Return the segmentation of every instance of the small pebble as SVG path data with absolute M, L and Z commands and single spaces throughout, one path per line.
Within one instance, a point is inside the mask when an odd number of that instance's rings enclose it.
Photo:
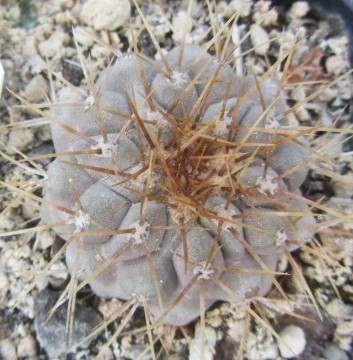
M 339 319 L 351 318 L 353 315 L 353 306 L 346 304 L 340 300 L 338 299 L 333 299 L 332 301 L 328 303 L 326 309 L 329 315 L 334 318 Z
M 39 54 L 32 56 L 25 64 L 23 70 L 24 72 L 28 72 L 35 75 L 40 73 L 41 72 L 46 70 L 47 66 L 45 62 Z
M 24 46 L 23 44 L 22 54 L 25 58 L 29 58 L 36 55 L 37 53 L 37 41 L 38 41 L 36 37 L 32 35 L 27 37 Z
M 347 62 L 339 55 L 335 55 L 330 57 L 326 60 L 326 68 L 328 73 L 336 76 L 341 74 L 345 71 Z
M 330 360 L 349 360 L 349 358 L 347 354 L 341 349 L 335 345 L 330 345 L 325 349 L 323 354 L 325 359 Z
M 122 26 L 130 17 L 131 5 L 129 0 L 88 0 L 84 5 L 82 9 L 80 17 L 82 21 L 88 25 L 93 26 L 97 30 L 103 30 L 112 31 Z
M 68 35 L 62 31 L 56 30 L 58 31 L 53 32 L 51 36 L 46 40 L 40 43 L 38 47 L 40 54 L 45 58 L 51 58 L 55 56 L 58 52 L 58 50 L 65 46 L 70 40 L 70 39 L 69 35 Z
M 51 310 L 57 300 L 60 293 L 46 289 L 37 295 L 35 303 L 35 312 L 36 314 L 34 324 L 37 335 L 37 339 L 43 349 L 44 348 L 50 358 L 56 358 L 66 353 L 75 349 L 79 342 L 89 334 L 92 330 L 102 319 L 96 311 L 78 303 L 76 304 L 75 315 L 75 323 L 73 337 L 69 347 L 66 342 L 67 336 L 66 328 L 67 314 L 67 303 L 61 306 L 54 314 L 50 321 L 46 322 L 48 312 Z M 80 347 L 85 348 L 88 346 L 88 342 L 80 344 Z
M 75 29 L 75 38 L 79 44 L 83 45 L 88 47 L 93 45 L 94 43 L 94 39 L 95 33 L 93 29 L 89 27 L 77 26 Z
M 277 24 L 278 18 L 278 14 L 274 8 L 271 8 L 271 2 L 269 1 L 260 0 L 254 4 L 254 6 L 255 10 L 253 15 L 253 19 L 256 23 L 260 23 L 264 26 L 272 26 Z
M 252 4 L 252 0 L 232 0 L 229 4 L 229 5 L 233 12 L 235 12 L 239 13 L 239 16 L 242 17 L 246 17 L 250 15 L 251 11 Z
M 253 24 L 250 28 L 250 35 L 252 43 L 253 44 L 255 53 L 264 56 L 267 52 L 270 46 L 269 40 L 269 36 L 267 32 L 261 26 L 257 24 Z
M 307 15 L 307 14 L 310 9 L 310 8 L 309 4 L 305 1 L 296 1 L 292 6 L 289 12 L 289 15 L 293 18 L 301 18 Z
M 0 359 L 5 360 L 17 360 L 18 358 L 16 352 L 16 348 L 14 344 L 11 340 L 7 338 L 0 341 Z
M 25 98 L 29 101 L 34 103 L 38 103 L 45 99 L 45 96 L 48 95 L 49 91 L 49 87 L 47 83 L 47 82 L 42 75 L 38 75 L 31 79 L 29 83 L 26 86 L 24 92 Z
M 345 350 L 348 351 L 352 351 L 352 344 L 353 324 L 353 319 L 349 319 L 351 320 L 343 321 L 339 322 L 336 328 L 336 331 L 334 339 L 338 343 L 340 348 Z
M 4 272 L 0 272 L 0 286 L 1 292 L 6 293 L 9 287 L 9 281 L 7 276 L 6 276 Z
M 60 7 L 65 8 L 71 8 L 74 4 L 75 3 L 74 0 L 57 0 L 57 1 L 60 6 Z
M 22 128 L 20 129 L 12 130 L 10 133 L 8 140 L 8 144 L 13 147 L 14 147 L 19 150 L 23 150 L 30 146 L 33 142 L 34 138 L 34 134 L 32 129 L 30 128 Z M 9 152 L 11 153 L 12 151 L 10 148 Z
M 32 335 L 28 334 L 20 340 L 18 345 L 17 348 L 17 353 L 19 358 L 33 358 L 37 355 L 36 348 L 36 344 L 35 340 Z
M 298 326 L 291 325 L 284 328 L 279 334 L 282 341 L 279 342 L 278 345 L 279 350 L 282 356 L 287 359 L 299 356 L 305 348 L 306 344 L 306 340 L 304 331 Z
M 2 65 L 0 61 L 0 99 L 1 97 L 3 85 L 4 75 L 4 70 Z
M 190 32 L 193 26 L 192 19 L 185 11 L 179 11 L 178 13 L 173 16 L 172 26 L 173 34 L 173 39 L 177 42 L 182 42 L 184 38 L 184 34 L 187 36 Z
M 304 102 L 307 96 L 305 88 L 302 86 L 296 86 L 291 92 L 292 99 L 298 102 Z

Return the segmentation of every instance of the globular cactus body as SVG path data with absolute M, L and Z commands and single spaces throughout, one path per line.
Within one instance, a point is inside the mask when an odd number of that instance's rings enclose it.
M 51 126 L 56 152 L 72 152 L 56 159 L 47 170 L 49 180 L 41 213 L 46 223 L 64 222 L 56 230 L 69 244 L 65 257 L 73 276 L 83 280 L 96 271 L 90 282 L 91 287 L 98 296 L 128 299 L 136 293 L 146 299 L 153 315 L 157 318 L 163 314 L 163 322 L 175 325 L 186 324 L 200 315 L 200 299 L 199 282 L 206 284 L 203 296 L 206 309 L 218 300 L 235 301 L 232 295 L 244 299 L 265 295 L 271 287 L 276 266 L 285 245 L 291 249 L 311 236 L 314 221 L 306 204 L 295 197 L 286 197 L 289 192 L 300 195 L 299 187 L 308 172 L 303 163 L 308 154 L 307 145 L 302 138 L 287 139 L 279 130 L 288 125 L 284 116 L 285 100 L 278 81 L 272 76 L 258 82 L 252 77 L 237 78 L 232 67 L 216 60 L 200 47 L 191 45 L 173 49 L 159 64 L 133 55 L 122 56 L 96 83 L 98 95 L 82 97 L 73 93 L 66 106 L 54 111 L 53 116 L 57 121 Z M 176 300 L 186 287 L 185 294 Z

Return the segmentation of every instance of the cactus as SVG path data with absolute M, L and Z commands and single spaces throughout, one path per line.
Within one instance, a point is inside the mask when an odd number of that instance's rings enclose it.
M 99 347 L 98 358 L 105 358 L 107 348 L 126 330 L 132 329 L 132 337 L 138 346 L 148 340 L 151 358 L 159 358 L 164 348 L 170 354 L 183 346 L 182 358 L 189 349 L 190 358 L 209 358 L 208 346 L 222 337 L 222 349 L 234 329 L 239 347 L 237 357 L 248 356 L 248 350 L 265 332 L 281 344 L 281 314 L 291 312 L 296 316 L 314 318 L 297 305 L 310 300 L 319 314 L 323 304 L 317 287 L 311 291 L 304 277 L 313 277 L 295 261 L 299 258 L 313 265 L 320 278 L 325 273 L 337 294 L 342 285 L 341 278 L 332 276 L 338 263 L 324 246 L 333 237 L 349 237 L 350 218 L 338 204 L 325 202 L 326 192 L 314 198 L 307 185 L 318 175 L 344 185 L 348 179 L 335 173 L 339 152 L 345 136 L 353 132 L 347 128 L 331 128 L 312 122 L 297 124 L 295 114 L 310 100 L 349 75 L 344 74 L 326 84 L 307 83 L 307 98 L 286 100 L 286 89 L 293 96 L 293 82 L 306 80 L 306 68 L 288 65 L 301 44 L 283 48 L 279 59 L 267 58 L 268 70 L 255 68 L 251 68 L 252 55 L 242 58 L 242 49 L 247 52 L 246 34 L 240 41 L 234 14 L 223 26 L 210 5 L 209 14 L 213 37 L 203 46 L 185 45 L 189 40 L 186 28 L 181 44 L 165 54 L 137 3 L 135 7 L 157 51 L 155 59 L 144 57 L 139 51 L 137 37 L 132 26 L 132 53 L 120 55 L 95 78 L 96 66 L 91 69 L 83 55 L 88 49 L 77 48 L 87 88 L 76 88 L 71 78 L 63 79 L 57 69 L 48 69 L 53 102 L 36 105 L 9 90 L 26 108 L 41 117 L 28 121 L 0 126 L 1 131 L 51 122 L 54 153 L 38 155 L 10 147 L 13 158 L 0 150 L 0 156 L 14 165 L 21 174 L 19 178 L 10 174 L 0 181 L 6 211 L 26 200 L 38 200 L 42 223 L 29 227 L 5 230 L 0 237 L 35 234 L 40 243 L 43 229 L 47 235 L 49 230 L 65 240 L 61 249 L 57 250 L 57 237 L 50 255 L 45 253 L 46 264 L 39 267 L 34 257 L 44 254 L 26 252 L 30 264 L 21 281 L 15 281 L 19 289 L 34 274 L 20 297 L 12 293 L 10 306 L 18 306 L 36 286 L 41 290 L 41 278 L 64 267 L 63 253 L 71 275 L 66 288 L 51 311 L 50 316 L 67 300 L 67 351 L 75 351 L 79 316 L 80 290 L 87 285 L 98 296 L 83 299 L 84 306 L 95 306 L 100 300 L 99 309 L 105 318 L 80 344 L 87 343 L 103 330 L 108 330 L 96 341 L 92 342 L 89 356 L 94 355 Z M 193 341 L 189 337 L 192 327 L 172 328 L 168 325 L 186 325 L 198 318 Z M 56 158 L 46 169 L 35 160 Z M 219 300 L 228 302 L 206 313 Z M 142 328 L 139 315 L 144 315 L 146 326 Z M 230 37 L 238 48 L 231 49 Z M 310 169 L 308 183 L 302 185 Z M 124 356 L 117 345 L 118 356 Z M 26 243 L 26 235 L 19 243 Z M 242 70 L 243 59 L 246 71 Z
M 200 292 L 206 309 L 219 300 L 234 301 L 234 297 L 247 300 L 266 295 L 274 283 L 279 287 L 274 275 L 278 261 L 285 248 L 295 249 L 314 234 L 315 221 L 306 203 L 301 200 L 300 187 L 308 172 L 305 161 L 310 153 L 306 139 L 300 135 L 289 136 L 286 130 L 286 100 L 279 81 L 273 74 L 257 79 L 253 76 L 238 78 L 226 58 L 220 60 L 213 57 L 203 48 L 195 45 L 183 45 L 173 49 L 158 62 L 135 55 L 123 55 L 104 73 L 86 96 L 78 95 L 69 89 L 62 92 L 61 104 L 67 98 L 65 107 L 58 107 L 53 113 L 52 134 L 56 152 L 65 153 L 50 164 L 41 217 L 46 224 L 60 223 L 53 229 L 67 241 L 66 260 L 73 277 L 88 282 L 95 293 L 100 297 L 128 299 L 135 295 L 146 301 L 155 319 L 167 324 L 184 325 L 200 316 Z

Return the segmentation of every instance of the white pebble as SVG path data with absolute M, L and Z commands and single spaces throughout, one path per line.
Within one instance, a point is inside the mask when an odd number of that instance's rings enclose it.
M 253 24 L 250 29 L 250 35 L 252 43 L 253 44 L 255 53 L 262 55 L 262 56 L 266 54 L 270 46 L 268 33 L 259 25 L 257 24 Z
M 116 29 L 124 24 L 130 17 L 131 5 L 129 0 L 88 0 L 84 5 L 82 9 L 80 16 L 82 21 L 98 30 L 104 30 L 111 31 Z
M 37 239 L 35 245 L 37 250 L 38 249 L 43 250 L 47 249 L 51 246 L 52 246 L 54 241 L 53 238 L 48 230 L 44 230 L 40 232 L 39 233 L 40 236 L 37 236 Z M 56 262 L 53 266 L 59 263 Z
M 326 60 L 326 68 L 328 73 L 336 76 L 341 74 L 344 73 L 344 72 L 346 68 L 346 63 L 343 58 L 339 55 L 335 55 L 330 57 Z
M 353 306 L 345 304 L 345 303 L 338 299 L 333 299 L 332 301 L 327 304 L 327 308 L 326 309 L 329 315 L 334 318 L 339 319 L 343 319 L 347 318 L 348 319 L 352 317 L 353 315 Z
M 28 72 L 35 75 L 41 73 L 39 72 L 45 71 L 47 66 L 45 62 L 39 54 L 32 56 L 25 64 L 23 69 L 24 73 L 27 72 Z
M 28 57 L 28 59 L 33 56 L 34 56 L 38 53 L 37 49 L 38 41 L 37 37 L 33 35 L 31 36 L 27 36 L 26 39 L 25 43 L 23 44 L 21 52 L 22 52 L 22 56 L 27 59 Z
M 306 344 L 306 340 L 304 331 L 298 326 L 290 325 L 283 329 L 279 334 L 281 341 L 279 341 L 278 346 L 279 350 L 281 354 L 284 358 L 291 358 L 299 356 L 305 348 Z
M 77 42 L 82 45 L 88 47 L 94 44 L 94 39 L 95 33 L 93 29 L 89 27 L 78 26 L 75 28 L 75 32 L 74 35 Z
M 289 12 L 289 15 L 294 18 L 301 18 L 305 16 L 307 16 L 306 15 L 310 9 L 310 8 L 309 4 L 305 1 L 296 1 L 292 6 Z
M 71 8 L 74 4 L 74 0 L 57 0 L 57 1 L 61 8 L 66 9 Z
M 49 89 L 47 82 L 42 75 L 38 75 L 31 79 L 31 80 L 26 86 L 24 92 L 25 98 L 29 101 L 35 103 L 37 103 L 45 99 L 45 96 L 48 95 Z
M 261 26 L 257 24 L 251 25 L 250 32 L 251 41 L 255 49 L 254 50 L 257 54 L 262 55 L 266 55 L 267 52 L 270 46 L 270 42 L 269 41 L 270 39 L 265 29 Z
M 264 26 L 268 26 L 275 25 L 277 24 L 278 16 L 278 14 L 275 9 L 271 9 L 271 2 L 269 1 L 260 0 L 254 4 L 254 6 L 255 10 L 253 15 L 253 19 L 256 23 L 260 23 Z
M 32 335 L 28 334 L 20 340 L 18 345 L 17 348 L 17 353 L 20 358 L 32 358 L 36 356 L 37 355 L 36 348 L 36 343 Z
M 4 71 L 3 67 L 1 63 L 1 60 L 0 63 L 0 99 L 1 97 L 3 85 L 4 75 Z
M 0 275 L 0 287 L 2 293 L 3 291 L 4 295 L 7 291 L 9 286 L 9 282 L 7 277 L 4 272 L 1 272 Z
M 53 57 L 58 54 L 58 50 L 62 48 L 70 41 L 70 37 L 65 33 L 61 31 L 55 31 L 48 39 L 40 43 L 38 47 L 40 53 L 44 58 L 48 57 L 49 58 Z
M 306 97 L 306 91 L 304 87 L 302 86 L 296 86 L 291 92 L 292 99 L 299 102 L 305 101 Z
M 28 128 L 21 128 L 23 129 L 12 130 L 10 133 L 8 140 L 8 144 L 13 147 L 14 147 L 19 150 L 21 150 L 25 149 L 32 144 L 32 143 L 34 139 L 34 134 L 32 129 Z
M 16 348 L 14 344 L 11 340 L 7 338 L 0 341 L 0 359 L 7 360 L 17 360 Z
M 188 14 L 188 13 L 184 11 L 180 11 L 175 15 L 173 17 L 172 25 L 173 35 L 173 39 L 177 42 L 182 42 L 184 39 L 184 33 L 186 36 L 187 40 L 192 29 L 193 24 L 192 19 Z
M 189 356 L 188 360 L 197 360 L 202 358 L 205 360 L 210 360 L 214 359 L 216 342 L 217 342 L 217 333 L 214 328 L 208 327 L 205 328 L 205 342 L 202 346 L 201 341 L 201 330 L 199 324 L 195 330 L 195 334 L 190 345 Z M 203 353 L 201 352 L 203 348 Z
M 233 13 L 236 12 L 238 13 L 240 17 L 245 17 L 250 15 L 251 11 L 252 4 L 252 0 L 232 0 L 229 4 L 230 8 L 232 9 Z

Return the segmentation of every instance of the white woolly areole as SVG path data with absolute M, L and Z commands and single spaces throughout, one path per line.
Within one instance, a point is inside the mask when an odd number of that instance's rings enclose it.
M 176 71 L 173 71 L 171 75 L 171 80 L 168 81 L 176 88 L 181 88 L 185 86 L 188 82 L 188 77 L 185 73 Z
M 221 118 L 215 123 L 214 132 L 218 135 L 224 135 L 228 134 L 229 128 L 230 125 L 232 121 L 232 117 L 226 115 Z
M 257 179 L 256 184 L 257 185 L 259 186 L 258 189 L 259 192 L 265 195 L 269 194 L 273 195 L 278 192 L 279 188 L 277 183 L 272 182 L 273 178 L 269 177 L 271 176 L 265 175 L 267 176 L 261 176 Z
M 139 220 L 135 222 L 130 226 L 136 231 L 133 233 L 128 235 L 128 239 L 133 241 L 133 244 L 143 244 L 148 238 L 150 234 L 150 224 L 146 221 L 142 224 L 141 225 L 140 220 Z
M 170 124 L 161 113 L 157 111 L 153 111 L 149 109 L 147 112 L 146 116 L 148 121 L 154 122 L 154 125 L 158 128 L 156 129 L 161 129 L 163 130 L 172 128 Z
M 161 174 L 155 168 L 150 174 L 150 172 L 149 168 L 142 173 L 135 179 L 132 179 L 133 184 L 135 185 L 136 189 L 140 191 L 144 191 L 145 190 L 145 186 L 149 176 L 151 177 L 149 179 L 148 190 L 152 190 L 152 192 L 153 192 L 160 181 L 163 181 Z
M 282 245 L 288 241 L 288 236 L 285 228 L 282 228 L 276 232 L 275 241 L 275 242 L 277 246 L 281 246 Z
M 272 129 L 277 129 L 282 127 L 280 121 L 281 117 L 277 115 L 277 116 L 271 113 L 266 117 L 265 124 L 265 128 Z
M 94 96 L 91 94 L 88 96 L 87 97 L 84 102 L 84 108 L 88 110 L 93 104 L 94 104 L 95 100 Z
M 217 215 L 220 217 L 231 220 L 232 216 L 234 216 L 238 214 L 237 212 L 230 207 L 227 209 L 224 208 L 224 205 L 220 205 L 214 208 L 214 211 L 215 209 Z M 231 228 L 235 225 L 227 223 L 226 224 L 222 226 L 224 227 L 222 229 L 229 232 L 230 228 Z M 215 225 L 216 221 L 218 224 L 218 221 L 213 220 L 212 221 Z
M 99 154 L 95 154 L 96 156 L 103 157 L 109 157 L 109 158 L 113 157 L 115 147 L 114 143 L 107 141 L 109 142 L 104 142 L 103 138 L 100 138 L 97 143 L 96 145 L 92 145 L 91 148 L 93 150 L 101 150 L 101 153 Z
M 89 214 L 81 210 L 79 210 L 75 215 L 74 217 L 69 219 L 67 222 L 67 224 L 74 224 L 75 226 L 75 233 L 85 231 L 88 227 L 89 226 L 91 221 L 90 216 Z
M 199 278 L 201 278 L 205 280 L 209 280 L 211 275 L 215 272 L 210 268 L 212 264 L 205 262 L 207 261 L 203 261 L 196 265 L 194 268 L 193 274 L 195 275 L 199 275 Z

